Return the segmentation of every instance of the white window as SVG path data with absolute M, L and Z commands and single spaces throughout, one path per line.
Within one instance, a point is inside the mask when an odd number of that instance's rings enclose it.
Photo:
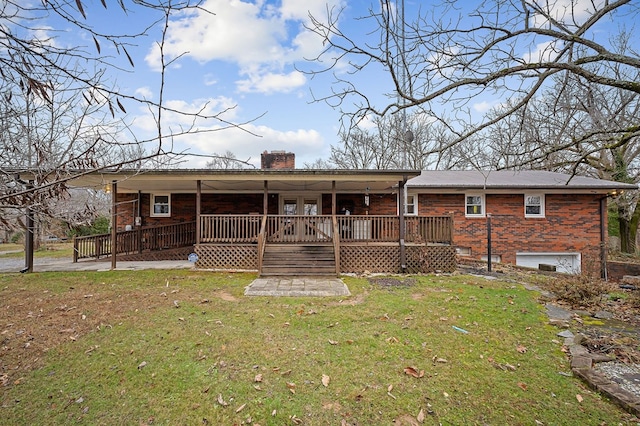
M 545 217 L 545 209 L 544 205 L 545 199 L 543 194 L 524 194 L 524 209 L 525 217 Z
M 465 197 L 465 216 L 470 217 L 485 217 L 485 199 L 484 195 L 478 194 L 466 194 Z
M 170 217 L 171 213 L 170 202 L 171 201 L 170 194 L 151 194 L 151 211 L 150 213 L 151 217 Z
M 407 197 L 406 206 L 406 215 L 414 216 L 418 214 L 418 196 L 417 194 L 409 195 L 408 193 Z

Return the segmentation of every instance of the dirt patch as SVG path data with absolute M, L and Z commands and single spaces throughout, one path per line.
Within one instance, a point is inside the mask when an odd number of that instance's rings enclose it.
M 175 307 L 174 301 L 197 303 L 204 303 L 201 292 L 179 289 L 164 288 L 156 292 L 128 290 L 121 292 L 116 288 L 100 288 L 82 286 L 83 288 L 71 287 L 62 292 L 35 290 L 25 288 L 18 290 L 5 290 L 0 292 L 0 387 L 18 384 L 26 373 L 41 366 L 46 353 L 65 342 L 74 342 L 84 335 L 99 328 L 108 327 L 130 318 L 132 311 L 150 312 L 158 308 Z M 235 301 L 236 297 L 221 290 L 211 296 L 229 301 Z
M 417 284 L 417 279 L 410 277 L 378 277 L 374 278 L 369 278 L 368 281 L 372 284 L 381 287 L 391 288 L 396 287 L 409 287 L 413 286 Z

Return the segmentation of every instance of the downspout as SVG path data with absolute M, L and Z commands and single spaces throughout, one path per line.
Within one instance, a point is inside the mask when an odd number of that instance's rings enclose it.
M 111 231 L 111 269 L 114 270 L 116 269 L 117 245 L 117 213 L 116 209 L 117 203 L 117 181 L 113 180 L 111 185 L 112 189 L 111 193 L 112 201 L 112 216 L 111 220 L 112 224 Z
M 398 207 L 399 215 L 399 241 L 400 253 L 401 273 L 406 273 L 406 258 L 405 235 L 405 204 L 404 202 L 406 189 L 405 184 L 407 180 L 407 176 L 404 176 L 402 181 L 399 182 L 399 202 L 398 200 L 399 208 Z
M 608 196 L 600 198 L 599 202 L 600 218 L 600 244 L 601 278 L 607 281 L 608 279 L 607 266 L 606 233 L 606 201 Z

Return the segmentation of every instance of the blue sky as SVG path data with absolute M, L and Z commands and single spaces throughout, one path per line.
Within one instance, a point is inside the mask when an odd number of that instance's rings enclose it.
M 167 71 L 165 101 L 176 108 L 195 110 L 208 103 L 208 111 L 215 112 L 230 108 L 222 117 L 231 122 L 250 122 L 243 126 L 247 132 L 236 129 L 193 135 L 176 140 L 175 150 L 201 154 L 233 152 L 239 159 L 250 159 L 258 167 L 262 151 L 283 150 L 294 152 L 298 168 L 318 158 L 328 159 L 331 146 L 339 143 L 340 112 L 323 103 L 313 103 L 311 92 L 325 94 L 330 91 L 331 75 L 310 76 L 299 72 L 297 68 L 309 69 L 314 67 L 304 59 L 316 57 L 323 49 L 322 40 L 304 28 L 309 21 L 309 13 L 321 19 L 328 9 L 343 9 L 340 26 L 362 44 L 368 31 L 360 27 L 368 23 L 355 19 L 381 7 L 378 1 L 364 0 L 206 0 L 203 6 L 214 14 L 195 12 L 174 15 L 170 25 L 165 54 L 176 60 Z M 126 92 L 158 101 L 159 82 L 157 41 L 160 27 L 138 40 L 128 49 L 136 64 L 133 72 L 121 72 L 110 76 L 111 81 Z M 107 33 L 142 28 L 154 18 L 135 9 L 126 16 L 116 4 L 111 3 L 106 13 L 99 0 L 83 0 L 89 22 Z M 359 76 L 360 87 L 373 99 L 382 99 L 392 88 L 389 77 L 383 74 L 367 73 Z M 153 130 L 154 124 L 145 108 L 125 103 L 133 130 L 140 140 Z M 469 106 L 480 114 L 501 101 L 499 97 L 478 97 Z M 88 50 L 93 49 L 93 41 L 84 34 L 68 28 L 68 35 L 75 37 L 74 42 L 86 45 Z M 408 15 L 425 6 L 422 2 L 406 0 L 405 8 Z M 193 157 L 181 167 L 203 167 L 207 158 Z M 168 114 L 166 125 L 175 128 L 189 124 Z M 199 123 L 200 128 L 215 129 L 219 122 Z M 521 55 L 534 55 L 538 46 L 532 46 Z M 107 49 L 114 49 L 105 43 Z

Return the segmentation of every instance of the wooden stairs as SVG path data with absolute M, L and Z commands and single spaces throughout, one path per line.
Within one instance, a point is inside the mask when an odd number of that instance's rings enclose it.
M 328 244 L 324 245 L 284 244 L 267 244 L 265 247 L 262 264 L 261 276 L 337 276 L 336 272 L 335 251 L 333 245 Z

